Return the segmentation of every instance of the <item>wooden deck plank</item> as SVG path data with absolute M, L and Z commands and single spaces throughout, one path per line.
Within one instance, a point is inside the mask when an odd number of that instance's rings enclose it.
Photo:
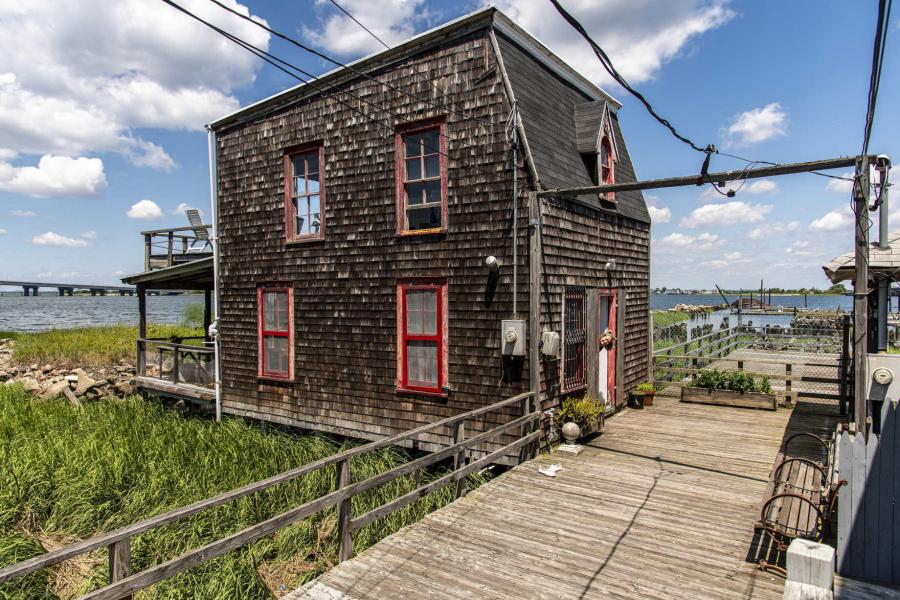
M 546 455 L 515 468 L 446 507 L 405 528 L 285 597 L 289 600 L 387 600 L 395 598 L 427 598 L 431 600 L 512 599 L 635 599 L 712 598 L 781 599 L 784 580 L 747 562 L 755 521 L 776 455 L 785 436 L 804 427 L 826 429 L 818 417 L 783 409 L 773 413 L 728 407 L 686 404 L 661 396 L 652 408 L 626 411 L 608 421 L 605 432 L 590 442 L 580 456 Z M 537 467 L 556 462 L 564 468 L 554 479 L 539 475 Z M 856 587 L 845 592 L 848 599 L 857 597 Z

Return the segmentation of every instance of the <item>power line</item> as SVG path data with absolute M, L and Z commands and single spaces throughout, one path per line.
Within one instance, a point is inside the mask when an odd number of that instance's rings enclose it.
M 892 6 L 892 0 L 880 0 L 876 30 L 873 47 L 873 55 L 868 96 L 866 119 L 865 124 L 863 145 L 861 155 L 867 155 L 872 131 L 885 51 L 888 30 L 890 26 L 890 14 Z
M 271 65 L 304 84 L 313 85 L 311 81 L 305 79 L 290 71 L 282 65 L 313 78 L 319 86 L 327 86 L 339 93 L 343 93 L 361 102 L 392 115 L 402 124 L 408 123 L 399 115 L 385 108 L 374 104 L 348 91 L 339 89 L 324 82 L 319 78 L 272 54 L 253 45 L 207 21 L 171 0 L 160 0 L 163 2 L 199 22 L 247 50 Z M 336 94 L 321 90 L 323 94 L 333 98 L 346 107 L 370 121 L 385 128 L 391 135 L 395 132 L 393 126 L 364 112 L 336 96 Z M 439 149 L 424 145 L 426 149 L 457 162 L 466 167 L 475 169 L 487 175 L 495 176 L 496 174 L 457 158 L 453 158 Z M 463 144 L 462 149 L 471 145 Z M 444 137 L 450 137 L 443 134 L 438 134 Z
M 702 147 L 678 132 L 668 120 L 660 116 L 645 97 L 628 83 L 615 68 L 605 51 L 592 39 L 580 22 L 564 9 L 557 0 L 549 0 L 563 17 L 589 44 L 605 69 L 621 86 L 642 103 L 647 110 L 656 120 L 670 131 L 674 137 L 699 152 L 708 154 L 713 146 Z
M 243 14 L 217 0 L 209 0 L 213 3 L 230 13 L 272 34 L 279 38 L 292 44 L 301 49 L 335 65 L 348 70 L 379 85 L 400 93 L 412 99 L 429 105 L 436 108 L 447 109 L 452 113 L 474 121 L 483 126 L 492 138 L 496 135 L 490 124 L 463 110 L 454 110 L 432 101 L 428 98 L 424 98 L 371 76 L 363 71 L 357 69 L 305 44 L 294 38 L 271 28 L 266 25 Z M 454 107 L 458 105 L 433 82 L 428 82 L 446 97 Z M 384 44 L 377 36 L 378 41 Z M 421 78 L 421 74 L 415 73 Z
M 334 0 L 329 0 L 330 2 L 348 17 L 352 20 L 386 48 L 390 50 L 390 46 L 358 20 L 349 12 L 344 8 L 340 4 Z

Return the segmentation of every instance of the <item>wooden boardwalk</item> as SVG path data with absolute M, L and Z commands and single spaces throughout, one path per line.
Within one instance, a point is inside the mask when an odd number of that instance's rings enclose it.
M 405 528 L 285 597 L 291 600 L 383 600 L 409 598 L 436 600 L 489 599 L 563 599 L 728 598 L 781 599 L 784 580 L 747 562 L 754 525 L 772 464 L 786 430 L 795 430 L 791 410 L 773 412 L 679 403 L 675 398 L 662 398 L 651 409 L 626 411 L 608 422 L 605 431 L 578 456 L 546 455 L 515 468 L 454 503 Z M 564 468 L 554 479 L 537 473 L 538 466 L 556 462 Z M 839 598 L 867 597 L 846 591 Z

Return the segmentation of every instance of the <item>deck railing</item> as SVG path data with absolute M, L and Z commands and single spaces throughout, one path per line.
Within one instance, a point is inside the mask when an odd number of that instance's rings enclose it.
M 466 476 L 516 452 L 520 461 L 535 455 L 540 434 L 540 411 L 530 391 L 493 404 L 427 424 L 394 436 L 362 445 L 207 499 L 138 522 L 0 569 L 0 583 L 13 579 L 105 547 L 108 551 L 110 584 L 86 594 L 80 600 L 118 600 L 238 548 L 333 506 L 338 510 L 339 562 L 352 557 L 354 531 L 446 486 L 455 485 L 455 499 L 466 494 Z M 131 541 L 135 536 L 326 468 L 334 468 L 334 489 L 318 498 L 175 558 L 134 573 L 131 567 Z M 421 434 L 440 429 L 451 434 L 454 441 L 447 448 L 418 458 L 358 482 L 351 481 L 351 460 L 364 454 L 408 441 L 417 440 Z M 354 515 L 351 507 L 354 496 L 420 470 L 445 459 L 453 459 L 451 471 L 366 513 Z M 506 408 L 519 409 L 521 415 L 501 425 L 467 438 L 465 434 L 467 421 Z M 492 442 L 493 447 L 508 440 L 511 434 L 516 438 L 498 449 L 484 449 L 476 460 L 468 460 L 477 448 Z
M 212 256 L 211 246 L 207 242 L 209 238 L 203 239 L 197 235 L 197 227 L 180 227 L 167 229 L 145 231 L 141 232 L 145 240 L 145 271 L 168 267 Z M 199 226 L 209 232 L 212 226 L 206 224 Z
M 140 377 L 151 377 L 177 384 L 187 384 L 207 387 L 214 384 L 214 349 L 211 343 L 191 344 L 181 343 L 186 340 L 204 340 L 204 337 L 187 337 L 174 341 L 168 338 L 141 338 L 137 339 L 136 366 L 136 375 Z

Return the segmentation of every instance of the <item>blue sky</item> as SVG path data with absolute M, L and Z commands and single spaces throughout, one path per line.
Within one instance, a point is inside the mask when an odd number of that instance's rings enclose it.
M 205 122 L 296 83 L 156 0 L 57 2 L 37 1 L 0 6 L 0 257 L 0 278 L 108 282 L 141 269 L 143 253 L 139 231 L 186 224 L 179 205 L 209 209 Z M 679 130 L 701 144 L 713 143 L 726 152 L 773 162 L 791 162 L 854 154 L 860 151 L 877 2 L 816 2 L 685 0 L 570 0 L 563 2 L 607 50 L 622 72 Z M 809 174 L 749 182 L 732 200 L 700 187 L 648 192 L 654 208 L 652 284 L 667 287 L 757 286 L 762 277 L 772 286 L 827 286 L 819 265 L 850 247 L 849 190 L 837 182 Z M 496 5 L 625 104 L 619 114 L 636 170 L 642 179 L 697 173 L 703 157 L 674 139 L 619 87 L 610 84 L 593 56 L 544 0 L 500 0 Z M 345 61 L 378 50 L 378 43 L 323 0 L 250 1 L 228 3 Z M 343 5 L 390 44 L 482 6 L 479 2 L 345 0 Z M 900 157 L 900 55 L 898 17 L 892 21 L 871 151 Z M 176 0 L 225 28 L 310 71 L 323 73 L 331 66 L 202 0 Z M 713 170 L 744 166 L 731 158 L 715 157 Z

